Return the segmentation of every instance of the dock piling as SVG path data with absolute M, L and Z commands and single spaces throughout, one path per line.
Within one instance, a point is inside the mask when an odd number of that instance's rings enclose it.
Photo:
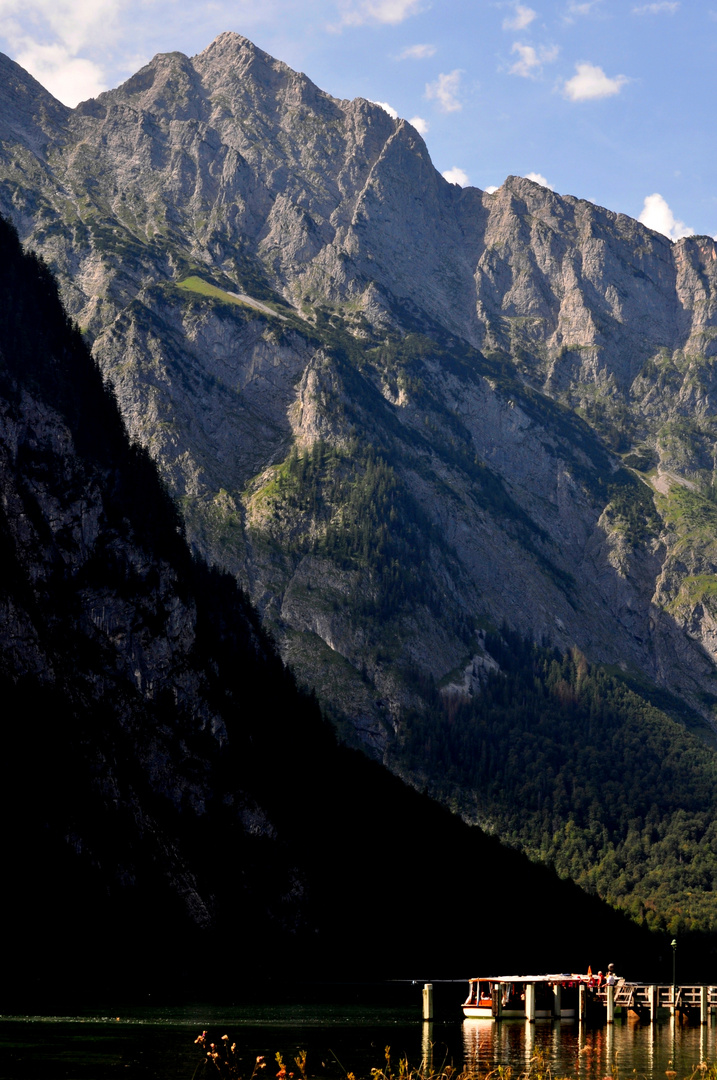
M 423 989 L 423 1022 L 433 1022 L 433 984 L 429 983 L 425 983 Z
M 608 1025 L 614 1024 L 614 994 L 615 986 L 609 983 L 606 988 L 606 1021 Z
M 525 985 L 525 1013 L 526 1021 L 532 1024 L 535 1022 L 535 983 L 526 982 Z

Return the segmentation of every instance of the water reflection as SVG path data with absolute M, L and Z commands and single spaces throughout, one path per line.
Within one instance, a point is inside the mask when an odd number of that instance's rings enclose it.
M 0 1080 L 149 1080 L 153 1077 L 192 1080 L 199 1058 L 194 1038 L 205 1027 L 218 1036 L 226 1032 L 239 1043 L 243 1076 L 250 1075 L 257 1055 L 265 1055 L 270 1063 L 278 1050 L 291 1063 L 299 1050 L 309 1052 L 309 1075 L 320 1080 L 345 1080 L 348 1070 L 365 1079 L 385 1062 L 385 1048 L 390 1045 L 393 1070 L 398 1070 L 399 1059 L 405 1056 L 414 1068 L 422 1061 L 427 1074 L 448 1064 L 487 1073 L 501 1065 L 511 1067 L 516 1078 L 539 1052 L 555 1077 L 595 1080 L 611 1077 L 665 1080 L 665 1072 L 674 1070 L 677 1080 L 689 1077 L 700 1062 L 717 1063 L 717 1025 L 691 1026 L 667 1020 L 653 1026 L 629 1018 L 595 1030 L 573 1022 L 507 1020 L 496 1025 L 492 1020 L 445 1020 L 422 1024 L 419 1008 L 369 1007 L 365 1005 L 232 1007 L 191 1007 L 158 1011 L 138 1008 L 70 1017 L 0 1017 Z
M 423 1022 L 422 1027 L 422 1045 L 421 1068 L 422 1072 L 429 1075 L 433 1072 L 434 1042 L 434 1027 L 433 1022 Z
M 463 1045 L 465 1066 L 483 1073 L 502 1065 L 521 1071 L 537 1053 L 549 1064 L 554 1075 L 573 1076 L 581 1080 L 631 1074 L 649 1077 L 662 1077 L 668 1071 L 675 1071 L 679 1079 L 689 1076 L 701 1062 L 714 1063 L 717 1059 L 717 1028 L 714 1024 L 691 1026 L 670 1020 L 660 1024 L 642 1024 L 631 1017 L 621 1022 L 595 1029 L 573 1022 L 538 1021 L 532 1024 L 519 1020 L 509 1020 L 497 1023 L 489 1019 L 472 1019 L 463 1021 Z

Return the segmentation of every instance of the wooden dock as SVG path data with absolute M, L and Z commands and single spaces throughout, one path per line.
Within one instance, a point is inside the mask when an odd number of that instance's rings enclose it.
M 712 1016 L 717 1016 L 717 985 L 692 985 L 652 984 L 621 981 L 614 985 L 603 984 L 599 989 L 582 982 L 554 984 L 546 980 L 538 984 L 531 981 L 529 977 L 523 977 L 520 1009 L 505 1010 L 502 1005 L 506 991 L 515 986 L 515 980 L 490 980 L 492 1000 L 491 1014 L 494 1020 L 502 1020 L 509 1016 L 520 1017 L 531 1023 L 537 1018 L 574 1019 L 584 1022 L 613 1024 L 616 1018 L 632 1014 L 644 1021 L 656 1023 L 660 1015 L 699 1024 L 708 1024 Z M 539 984 L 542 989 L 544 1007 L 546 990 L 550 1004 L 548 1008 L 536 1009 L 536 989 Z
M 609 999 L 612 990 L 612 1011 L 619 1009 L 637 1014 L 641 1018 L 656 1022 L 659 1012 L 673 1016 L 680 1016 L 707 1025 L 711 1015 L 717 1015 L 717 986 L 701 985 L 683 985 L 679 986 L 622 982 L 613 987 L 602 986 L 596 996 L 604 1007 L 609 1021 L 610 1006 Z

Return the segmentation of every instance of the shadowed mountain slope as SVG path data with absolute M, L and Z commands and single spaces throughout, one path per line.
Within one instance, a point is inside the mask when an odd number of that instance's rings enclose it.
M 279 968 L 300 971 L 302 978 L 407 975 L 419 967 L 462 975 L 475 958 L 454 915 L 461 897 L 500 881 L 503 913 L 516 921 L 529 891 L 536 914 L 553 903 L 566 912 L 564 926 L 593 925 L 590 947 L 596 955 L 619 947 L 636 962 L 657 944 L 600 904 L 461 823 L 356 752 L 337 747 L 314 702 L 299 692 L 234 581 L 191 558 L 178 516 L 145 452 L 129 444 L 118 411 L 75 328 L 65 319 L 49 271 L 33 257 L 22 255 L 12 230 L 0 219 L 0 536 L 4 571 L 0 585 L 0 677 L 3 693 L 2 791 L 6 865 L 13 869 L 3 893 L 3 924 L 13 928 L 5 947 L 4 998 L 52 993 L 144 995 L 148 990 L 192 994 L 229 993 L 238 973 L 262 979 Z M 544 962 L 528 931 L 484 956 L 489 963 Z M 578 936 L 551 952 L 551 963 L 578 966 L 586 957 Z
M 659 703 L 711 746 L 715 739 L 717 576 L 713 410 L 717 253 L 710 237 L 671 242 L 628 218 L 512 176 L 493 195 L 449 184 L 437 173 L 416 130 L 367 101 L 337 101 L 239 35 L 223 34 L 197 57 L 162 54 L 117 89 L 67 111 L 13 63 L 3 59 L 0 206 L 58 275 L 64 301 L 91 344 L 133 438 L 149 451 L 179 506 L 192 548 L 237 577 L 303 685 L 312 688 L 342 734 L 418 785 L 435 782 L 433 763 L 415 761 L 435 708 L 462 718 L 497 663 L 485 640 L 498 627 L 612 667 L 643 693 L 664 692 Z M 457 792 L 434 788 L 470 820 L 510 832 L 500 807 L 482 806 L 479 781 L 463 775 Z M 574 808 L 553 787 L 549 797 L 564 825 Z M 530 850 L 548 850 L 553 818 L 544 828 Z M 572 874 L 587 876 L 589 853 Z M 465 719 L 465 738 L 479 738 Z

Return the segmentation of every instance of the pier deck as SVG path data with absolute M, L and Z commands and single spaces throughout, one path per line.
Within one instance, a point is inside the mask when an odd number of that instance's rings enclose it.
M 499 1020 L 511 1017 L 521 1017 L 530 1022 L 542 1017 L 573 1019 L 611 1024 L 617 1015 L 632 1013 L 655 1024 L 660 1014 L 708 1024 L 712 1015 L 717 1015 L 717 985 L 693 984 L 689 985 L 653 984 L 621 981 L 614 985 L 606 985 L 596 988 L 577 978 L 573 982 L 567 977 L 553 980 L 545 975 L 535 982 L 528 975 L 517 978 L 486 980 L 491 994 L 480 1014 Z M 536 1009 L 536 987 L 541 987 L 542 1008 Z M 521 992 L 516 1000 L 516 984 Z

